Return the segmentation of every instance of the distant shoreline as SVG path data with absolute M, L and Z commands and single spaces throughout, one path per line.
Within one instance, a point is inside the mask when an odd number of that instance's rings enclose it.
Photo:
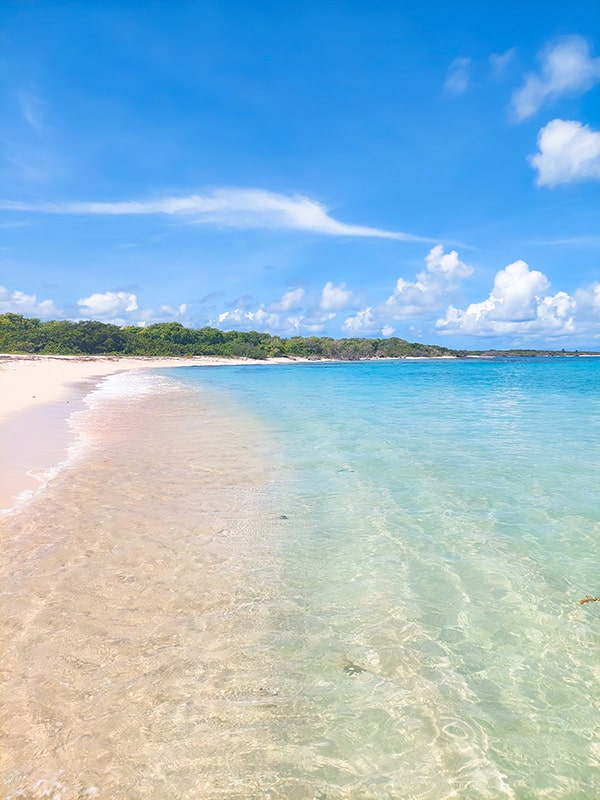
M 29 407 L 68 399 L 74 385 L 89 386 L 90 390 L 99 380 L 108 375 L 131 370 L 167 368 L 193 366 L 228 366 L 307 363 L 352 363 L 361 361 L 374 362 L 400 360 L 446 360 L 559 357 L 574 358 L 600 357 L 600 353 L 589 352 L 505 351 L 494 351 L 489 353 L 472 352 L 461 355 L 427 355 L 346 359 L 289 356 L 261 359 L 218 356 L 153 356 L 24 354 L 0 353 L 0 420 Z
M 410 341 L 396 336 L 376 337 L 283 336 L 257 331 L 224 330 L 212 327 L 188 328 L 178 322 L 153 323 L 146 326 L 121 326 L 96 320 L 43 320 L 10 313 L 0 314 L 0 351 L 22 355 L 90 357 L 129 358 L 198 358 L 225 359 L 225 363 L 234 363 L 228 359 L 241 359 L 244 364 L 256 360 L 264 362 L 282 358 L 287 362 L 301 359 L 314 360 L 353 361 L 376 359 L 502 357 L 519 357 L 600 355 L 598 351 L 578 348 L 572 351 L 528 348 L 490 348 L 486 350 L 456 348 Z

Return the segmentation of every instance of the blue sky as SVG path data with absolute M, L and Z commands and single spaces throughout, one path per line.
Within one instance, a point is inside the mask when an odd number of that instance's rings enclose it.
M 176 319 L 187 325 L 262 330 L 282 335 L 395 336 L 454 347 L 600 348 L 600 5 L 595 2 L 402 2 L 112 2 L 62 2 L 14 0 L 1 4 L 0 17 L 0 310 L 44 318 L 97 319 L 135 325 Z

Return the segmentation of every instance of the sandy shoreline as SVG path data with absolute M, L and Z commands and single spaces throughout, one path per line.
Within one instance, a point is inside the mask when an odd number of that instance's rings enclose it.
M 68 399 L 77 384 L 93 387 L 101 378 L 113 374 L 132 370 L 198 366 L 208 366 L 277 363 L 293 363 L 291 359 L 272 359 L 268 362 L 249 359 L 230 359 L 206 356 L 186 358 L 170 357 L 57 356 L 41 355 L 12 355 L 0 354 L 0 420 L 31 407 Z
M 247 359 L 230 359 L 207 357 L 180 358 L 176 357 L 126 357 L 7 355 L 0 355 L 0 450 L 2 457 L 0 472 L 0 510 L 11 509 L 21 493 L 34 491 L 44 481 L 49 469 L 65 460 L 73 434 L 67 422 L 71 415 L 82 408 L 85 396 L 94 389 L 103 378 L 118 373 L 140 370 L 195 366 L 241 365 L 266 362 Z M 270 363 L 290 363 L 290 359 L 273 359 Z
M 0 797 L 72 799 L 83 798 L 233 797 L 228 788 L 231 772 L 246 769 L 245 754 L 254 748 L 256 725 L 261 722 L 264 667 L 254 658 L 257 624 L 252 574 L 275 561 L 260 543 L 270 525 L 281 527 L 279 506 L 271 505 L 270 482 L 277 455 L 259 424 L 218 392 L 187 390 L 169 378 L 129 371 L 95 401 L 71 398 L 70 407 L 84 407 L 69 432 L 83 435 L 82 447 L 48 485 L 15 513 L 0 516 L 0 641 L 3 653 L 0 680 Z M 2 426 L 16 432 L 24 418 L 44 416 L 43 441 L 52 437 L 55 423 L 50 409 L 64 413 L 63 400 L 17 413 Z M 251 721 L 244 739 L 244 714 Z

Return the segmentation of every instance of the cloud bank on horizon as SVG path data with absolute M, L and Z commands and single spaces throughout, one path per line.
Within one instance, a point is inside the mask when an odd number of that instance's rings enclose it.
M 383 9 L 337 10 L 327 23 L 314 2 L 265 17 L 250 8 L 240 14 L 224 0 L 219 12 L 229 25 L 215 29 L 207 9 L 189 10 L 179 18 L 154 7 L 142 21 L 135 3 L 126 0 L 100 24 L 93 2 L 71 13 L 37 9 L 28 18 L 10 12 L 1 28 L 5 68 L 0 80 L 7 101 L 0 113 L 3 147 L 0 161 L 0 312 L 142 325 L 175 320 L 187 325 L 263 330 L 282 335 L 399 336 L 456 346 L 521 346 L 600 347 L 600 102 L 600 59 L 585 34 L 591 18 L 585 9 L 564 9 L 534 33 L 521 4 L 449 17 L 444 2 L 392 15 Z M 79 45 L 93 29 L 98 53 Z M 256 29 L 256 42 L 247 42 L 247 29 Z M 407 35 L 405 48 L 397 47 L 398 36 Z

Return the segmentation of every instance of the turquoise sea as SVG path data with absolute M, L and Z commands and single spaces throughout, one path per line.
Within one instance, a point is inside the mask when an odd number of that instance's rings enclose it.
M 600 602 L 579 602 L 600 595 L 600 359 L 559 357 L 531 359 L 488 359 L 273 364 L 134 371 L 106 377 L 69 421 L 74 439 L 68 458 L 14 513 L 0 516 L 0 798 L 4 800 L 338 800 L 594 800 L 600 796 Z
M 592 358 L 526 358 L 307 364 L 177 369 L 167 374 L 203 393 L 250 413 L 277 444 L 279 463 L 269 491 L 270 524 L 248 533 L 265 557 L 248 579 L 256 616 L 256 643 L 247 657 L 266 680 L 255 744 L 276 784 L 271 793 L 246 788 L 247 796 L 305 798 L 592 798 L 600 796 L 600 603 L 579 604 L 582 597 L 600 595 L 600 360 Z

